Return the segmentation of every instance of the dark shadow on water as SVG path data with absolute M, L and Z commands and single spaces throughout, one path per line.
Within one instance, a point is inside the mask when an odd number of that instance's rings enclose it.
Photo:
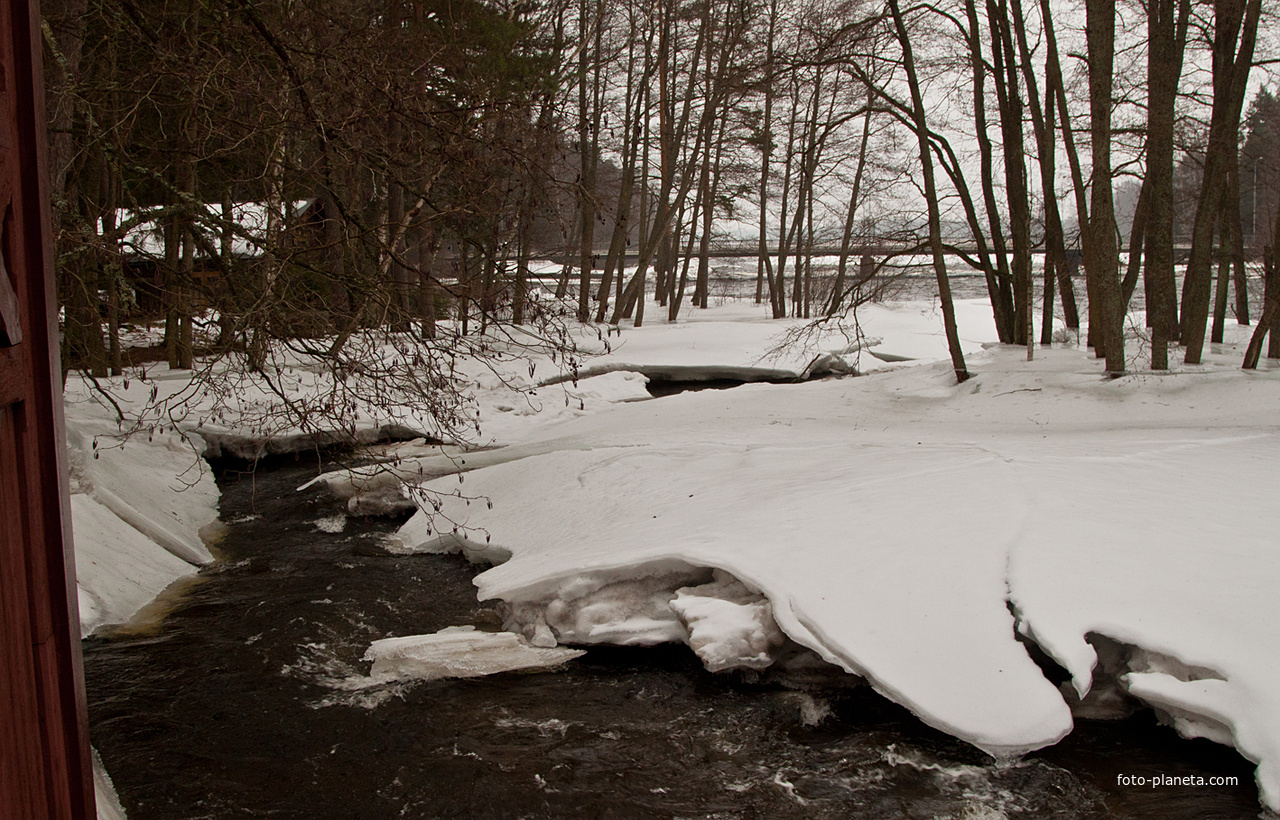
M 168 818 L 666 818 L 1257 817 L 1258 807 L 1250 766 L 1229 750 L 1181 741 L 1148 718 L 1112 724 L 1083 724 L 1064 743 L 1015 764 L 995 766 L 980 752 L 922 724 L 865 686 L 802 692 L 706 672 L 686 647 L 596 648 L 561 670 L 466 680 L 364 685 L 363 653 L 373 640 L 463 624 L 500 629 L 498 611 L 475 599 L 474 568 L 456 556 L 394 556 L 379 546 L 393 520 L 344 518 L 340 502 L 317 489 L 294 491 L 319 469 L 313 464 L 290 462 L 240 475 L 222 473 L 222 517 L 230 526 L 220 561 L 178 601 L 158 631 L 84 641 L 91 733 L 132 820 Z M 1237 774 L 1238 787 L 1154 791 L 1116 786 L 1115 774 Z
M 792 384 L 801 383 L 800 379 L 791 378 L 785 379 L 763 379 L 751 381 L 724 378 L 700 380 L 666 380 L 650 376 L 646 389 L 652 397 L 657 398 L 670 396 L 685 392 L 693 392 L 705 390 L 719 390 L 735 388 L 747 384 L 765 383 L 772 384 Z

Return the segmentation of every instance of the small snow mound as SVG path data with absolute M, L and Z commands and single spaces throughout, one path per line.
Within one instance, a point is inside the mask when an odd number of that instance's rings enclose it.
M 716 672 L 739 668 L 761 670 L 771 665 L 775 659 L 773 653 L 785 643 L 785 637 L 774 620 L 770 602 L 761 594 L 750 590 L 736 579 L 717 571 L 715 581 L 700 586 L 678 589 L 670 605 L 688 632 L 690 645 L 709 671 Z
M 651 564 L 568 576 L 556 579 L 536 593 L 507 603 L 506 629 L 523 635 L 533 646 L 554 646 L 558 643 L 645 646 L 680 641 L 690 646 L 711 672 L 739 669 L 762 670 L 772 665 L 788 640 L 774 619 L 772 605 L 767 597 L 723 570 L 698 567 L 680 562 L 657 562 Z
M 1170 674 L 1159 672 L 1133 672 L 1121 678 L 1130 694 L 1153 706 L 1163 722 L 1171 724 L 1181 736 L 1188 738 L 1205 738 L 1224 745 L 1236 745 L 1233 712 L 1235 698 L 1231 688 L 1226 681 L 1219 679 L 1182 680 Z

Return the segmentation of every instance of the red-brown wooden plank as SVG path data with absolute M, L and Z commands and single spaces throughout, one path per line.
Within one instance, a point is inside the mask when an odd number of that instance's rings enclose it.
M 16 302 L 6 310 L 6 327 L 18 321 L 20 333 L 6 333 L 8 346 L 0 349 L 0 818 L 81 820 L 95 815 L 80 663 L 79 636 L 66 475 L 48 191 L 45 173 L 44 111 L 38 6 L 34 0 L 7 0 L 0 4 L 0 190 L 11 196 L 8 209 L 0 211 L 0 248 Z

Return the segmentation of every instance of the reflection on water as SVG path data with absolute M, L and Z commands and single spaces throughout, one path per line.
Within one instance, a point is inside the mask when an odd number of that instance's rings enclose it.
M 472 567 L 456 557 L 390 555 L 378 546 L 392 522 L 354 518 L 337 528 L 338 503 L 317 491 L 293 492 L 317 468 L 291 465 L 247 477 L 222 476 L 222 517 L 232 525 L 221 547 L 225 557 L 174 603 L 159 630 L 87 640 L 84 647 L 92 735 L 132 820 L 159 818 L 394 818 L 398 817 L 741 818 L 1257 817 L 1258 807 L 1251 767 L 1230 751 L 1206 742 L 1185 743 L 1147 718 L 1113 724 L 1085 724 L 1058 747 L 1013 764 L 993 765 L 983 754 L 926 727 L 864 686 L 802 692 L 706 673 L 687 648 L 595 649 L 562 670 L 467 680 L 368 684 L 360 658 L 372 640 L 468 623 L 495 630 L 501 621 L 494 609 L 475 600 Z M 1117 786 L 1117 774 L 1235 775 L 1237 787 L 1143 789 Z

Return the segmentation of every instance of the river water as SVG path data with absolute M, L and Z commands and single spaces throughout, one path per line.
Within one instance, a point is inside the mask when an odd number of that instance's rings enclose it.
M 398 556 L 381 549 L 381 538 L 397 524 L 384 519 L 345 519 L 340 502 L 318 489 L 294 491 L 320 468 L 314 463 L 291 463 L 220 473 L 221 517 L 230 527 L 218 561 L 167 603 L 168 611 L 157 625 L 87 639 L 83 647 L 91 734 L 131 820 L 171 818 L 973 818 L 1254 818 L 1259 812 L 1251 766 L 1230 750 L 1205 741 L 1185 742 L 1146 715 L 1119 722 L 1082 722 L 1065 742 L 1014 764 L 996 766 L 976 750 L 930 729 L 868 688 L 833 678 L 807 690 L 705 672 L 688 648 L 594 649 L 559 670 L 498 675 L 482 679 L 368 685 L 361 657 L 372 640 L 466 624 L 497 630 L 502 619 L 492 606 L 477 602 L 471 580 L 477 570 L 456 556 Z M 1236 776 L 1237 786 L 1137 788 L 1116 785 L 1119 775 Z

